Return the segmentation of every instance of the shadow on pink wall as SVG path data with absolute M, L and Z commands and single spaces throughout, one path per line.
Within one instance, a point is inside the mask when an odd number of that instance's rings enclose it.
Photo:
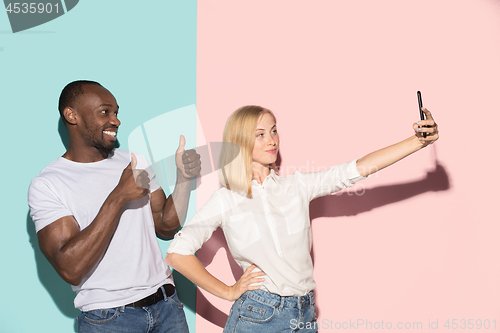
M 366 189 L 362 195 L 336 195 L 321 197 L 314 200 L 310 203 L 310 219 L 312 222 L 315 218 L 326 217 L 331 217 L 352 216 L 375 209 L 375 208 L 402 201 L 427 192 L 432 192 L 445 191 L 451 188 L 448 174 L 444 166 L 436 159 L 435 169 L 427 174 L 423 179 L 411 182 L 378 187 L 370 189 Z M 219 228 L 214 232 L 212 236 L 197 253 L 198 258 L 202 264 L 206 267 L 210 265 L 216 253 L 222 248 L 224 248 L 234 279 L 238 280 L 243 273 L 242 269 L 238 265 L 231 256 L 222 230 Z M 228 315 L 212 305 L 202 293 L 198 289 L 197 294 L 196 311 L 198 315 L 217 326 L 222 327 L 225 325 Z M 316 310 L 318 317 L 320 312 L 320 308 L 317 305 Z M 314 253 L 311 253 L 312 259 L 314 264 Z M 279 165 L 280 159 L 276 163 Z

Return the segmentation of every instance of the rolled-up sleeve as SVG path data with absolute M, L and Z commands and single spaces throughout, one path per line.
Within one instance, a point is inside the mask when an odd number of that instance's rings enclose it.
M 214 231 L 221 225 L 223 208 L 222 198 L 219 192 L 215 192 L 211 197 L 195 215 L 191 220 L 187 222 L 179 232 L 175 236 L 166 252 L 168 253 L 175 253 L 183 255 L 193 255 L 211 236 Z
M 301 184 L 307 193 L 308 199 L 310 200 L 336 192 L 354 185 L 357 181 L 367 178 L 360 175 L 357 169 L 356 164 L 357 159 L 352 160 L 352 161 L 334 166 L 329 169 L 323 171 L 312 173 L 298 173 L 297 176 Z

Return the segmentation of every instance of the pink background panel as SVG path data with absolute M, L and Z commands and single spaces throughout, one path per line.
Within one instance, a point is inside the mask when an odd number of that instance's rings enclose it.
M 270 1 L 200 0 L 198 4 L 198 51 L 197 104 L 201 127 L 207 141 L 220 141 L 225 122 L 230 113 L 242 105 L 257 104 L 272 109 L 278 118 L 282 174 L 289 174 L 294 170 L 315 171 L 358 157 L 411 136 L 413 123 L 418 120 L 416 90 L 422 91 L 424 105 L 430 109 L 439 125 L 441 137 L 438 142 L 360 183 L 351 192 L 315 200 L 311 204 L 316 289 L 320 331 L 334 330 L 321 324 L 362 320 L 377 323 L 421 322 L 425 331 L 430 322 L 438 322 L 438 331 L 450 331 L 444 327 L 447 319 L 491 320 L 490 331 L 500 331 L 500 290 L 498 204 L 498 162 L 496 142 L 500 117 L 498 105 L 500 68 L 500 1 L 487 0 L 465 1 L 394 1 L 274 0 Z M 215 276 L 232 284 L 242 271 L 228 258 L 226 244 L 220 231 L 199 251 L 199 258 Z M 231 304 L 200 291 L 197 306 L 197 332 L 221 332 Z M 218 188 L 217 179 L 206 176 L 198 192 L 198 208 Z M 359 326 L 358 330 L 370 331 L 368 326 Z

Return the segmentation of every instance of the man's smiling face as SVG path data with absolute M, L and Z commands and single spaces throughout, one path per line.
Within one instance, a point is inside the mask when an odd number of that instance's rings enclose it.
M 78 131 L 87 147 L 92 147 L 97 149 L 107 155 L 114 149 L 118 127 L 120 126 L 120 122 L 117 117 L 118 111 L 118 107 L 115 97 L 106 89 L 97 85 L 87 85 L 83 87 L 84 93 L 79 99 L 75 108 L 79 117 L 81 126 Z

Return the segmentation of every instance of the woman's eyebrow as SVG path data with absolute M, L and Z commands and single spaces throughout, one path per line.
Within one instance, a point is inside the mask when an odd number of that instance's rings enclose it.
M 265 131 L 265 129 L 261 128 L 256 128 L 256 131 L 263 130 L 261 131 Z M 271 128 L 271 129 L 276 128 L 276 125 L 273 125 Z

